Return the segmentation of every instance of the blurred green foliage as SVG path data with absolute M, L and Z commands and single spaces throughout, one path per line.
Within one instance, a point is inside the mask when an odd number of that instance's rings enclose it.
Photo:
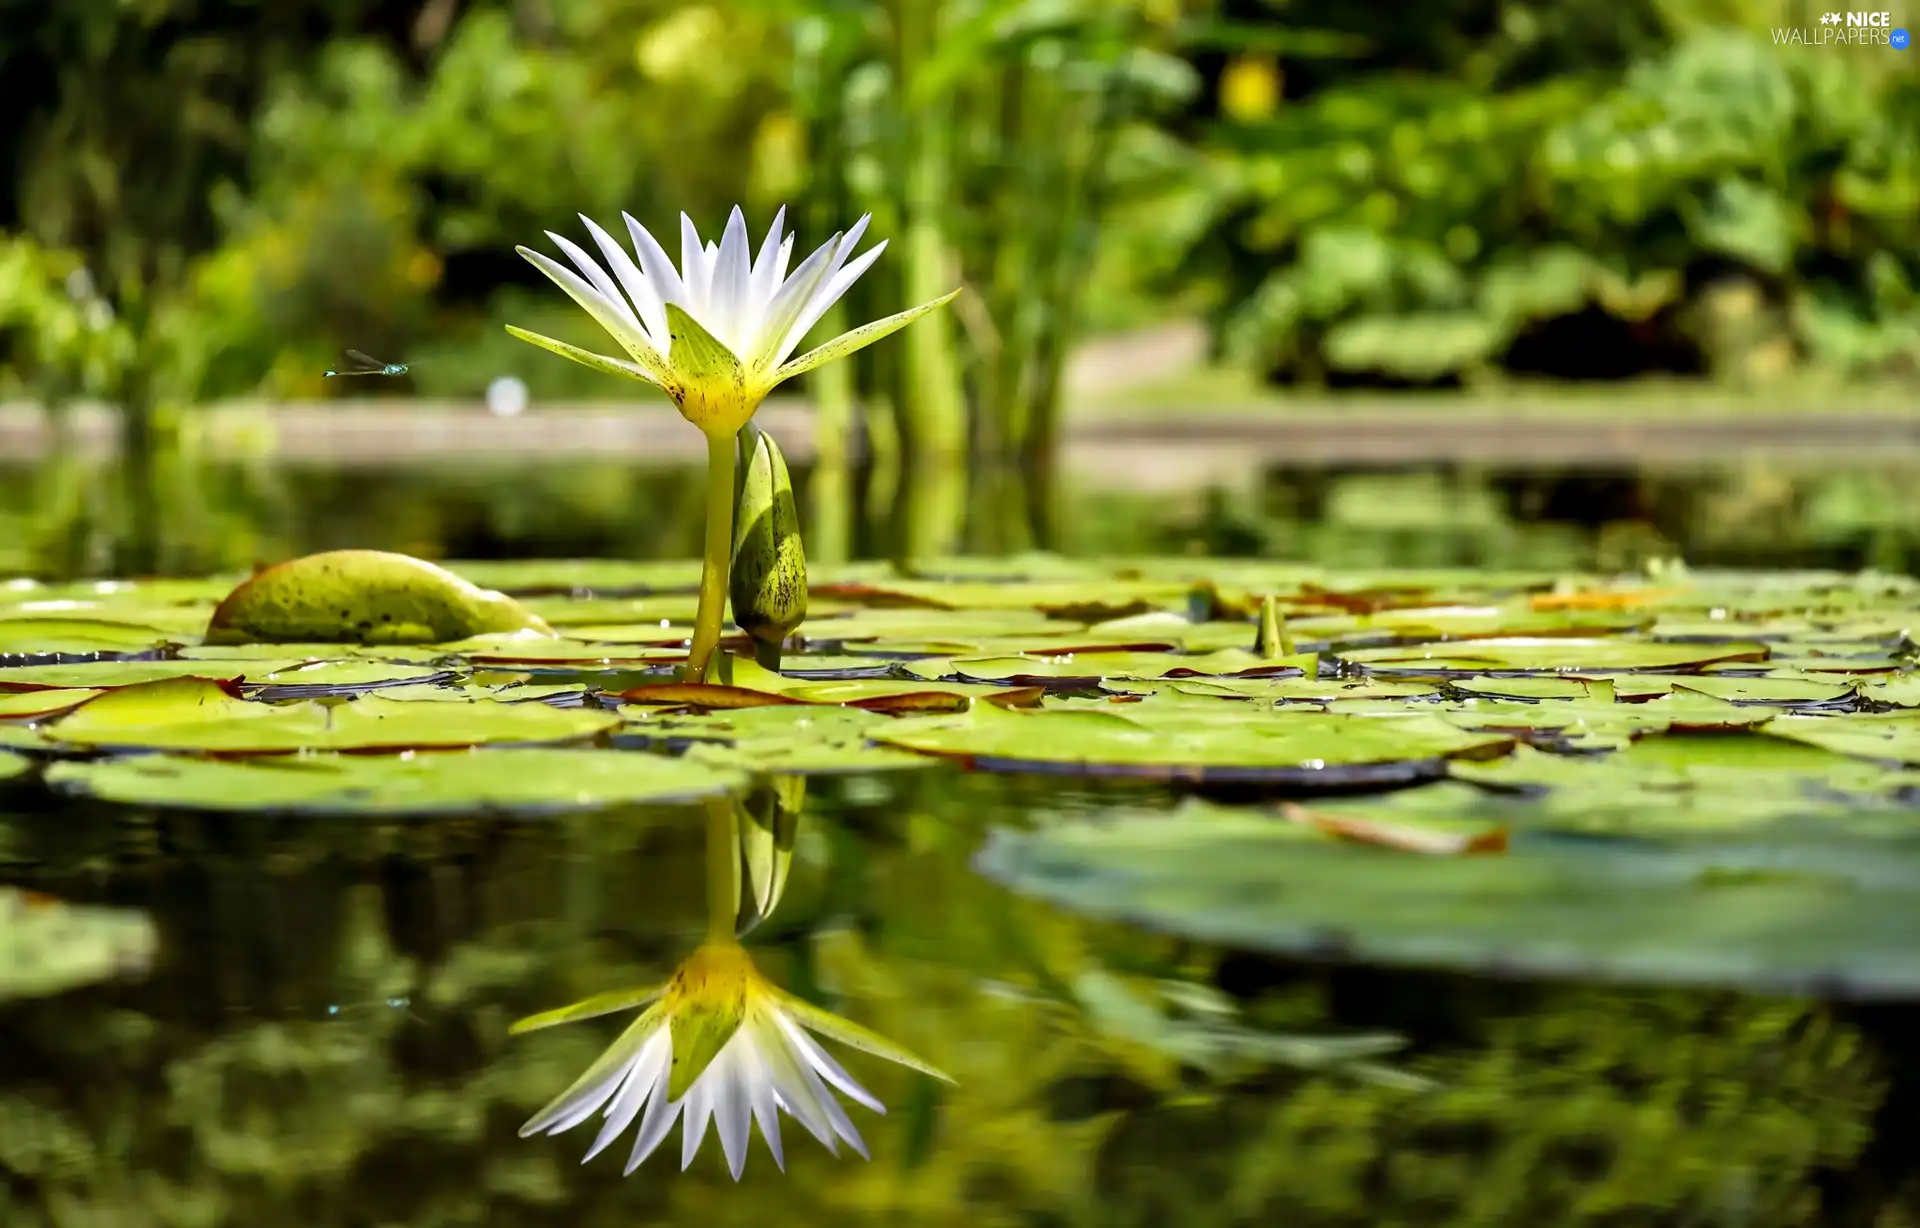
M 1237 74 L 1279 78 L 1266 113 L 1226 114 L 1206 131 L 1204 171 L 1193 190 L 1206 209 L 1187 273 L 1217 279 L 1216 313 L 1228 351 L 1285 381 L 1422 384 L 1465 381 L 1498 372 L 1609 379 L 1665 370 L 1759 381 L 1805 361 L 1855 376 L 1912 372 L 1920 359 L 1920 82 L 1889 48 L 1774 46 L 1770 30 L 1811 20 L 1783 5 L 1736 8 L 1703 0 L 1645 0 L 1623 5 L 1564 0 L 1533 5 L 1400 5 L 1362 10 L 1303 4 L 1278 7 L 1283 21 L 1316 9 L 1325 26 L 1311 42 L 1297 26 L 1275 56 L 1237 60 L 1221 74 L 1227 101 Z
M 89 2 L 11 8 L 0 44 L 0 392 L 56 405 L 89 398 L 125 408 L 131 452 L 152 459 L 195 405 L 227 397 L 310 398 L 337 392 L 320 375 L 349 345 L 411 366 L 411 375 L 350 393 L 474 398 L 498 375 L 522 378 L 536 401 L 626 395 L 592 373 L 514 343 L 504 322 L 591 345 L 593 328 L 510 250 L 628 210 L 659 233 L 682 208 L 710 230 L 736 200 L 763 222 L 782 202 L 810 244 L 868 211 L 892 250 L 820 326 L 823 333 L 965 286 L 953 310 L 808 381 L 820 462 L 807 507 L 809 553 L 828 564 L 863 548 L 906 558 L 972 547 L 1008 551 L 1066 541 L 1057 470 L 1066 360 L 1086 330 L 1204 311 L 1230 360 L 1282 382 L 1444 387 L 1506 376 L 1612 378 L 1673 371 L 1756 385 L 1802 367 L 1843 377 L 1896 377 L 1920 364 L 1920 81 L 1890 48 L 1779 45 L 1768 32 L 1808 18 L 1792 0 L 1552 0 L 1365 6 L 1298 0 L 306 0 L 257 5 Z M 155 522 L 160 475 L 128 469 L 128 499 Z M 156 545 L 125 550 L 121 570 L 151 567 Z M 856 542 L 861 524 L 886 525 L 883 541 Z

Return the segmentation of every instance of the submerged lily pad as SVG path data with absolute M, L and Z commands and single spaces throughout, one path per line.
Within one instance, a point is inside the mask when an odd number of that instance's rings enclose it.
M 725 792 L 744 784 L 739 774 L 697 761 L 636 752 L 554 749 L 492 749 L 382 755 L 321 754 L 228 761 L 161 755 L 53 766 L 46 775 L 50 785 L 116 802 L 198 810 L 404 815 L 461 814 L 483 811 L 542 813 L 595 809 L 623 803 L 680 802 Z
M 1710 842 L 1653 845 L 1547 832 L 1515 832 L 1505 856 L 1433 857 L 1349 843 L 1303 840 L 1297 827 L 1263 814 L 1221 809 L 1067 822 L 1034 832 L 997 830 L 975 861 L 981 872 L 1015 890 L 1099 918 L 1127 921 L 1205 941 L 1289 955 L 1469 969 L 1497 973 L 1720 985 L 1785 992 L 1822 991 L 1868 998 L 1920 993 L 1920 852 L 1909 842 L 1863 839 L 1851 857 L 1792 861 L 1777 841 L 1757 848 Z
M 69 903 L 9 887 L 0 887 L 0 999 L 49 995 L 117 977 L 143 975 L 149 967 L 158 948 L 157 930 L 144 912 Z

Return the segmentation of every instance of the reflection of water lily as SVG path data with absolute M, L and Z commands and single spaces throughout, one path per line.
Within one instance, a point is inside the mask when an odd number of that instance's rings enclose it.
M 523 1126 L 521 1136 L 567 1131 L 604 1109 L 605 1122 L 586 1157 L 590 1161 L 639 1118 L 639 1129 L 625 1171 L 630 1174 L 657 1148 L 683 1113 L 682 1168 L 690 1165 L 712 1120 L 734 1179 L 743 1171 L 752 1122 L 757 1122 L 777 1165 L 785 1169 L 777 1113 L 791 1115 L 836 1155 L 839 1140 L 866 1157 L 865 1143 L 833 1092 L 837 1091 L 879 1113 L 886 1110 L 809 1035 L 811 1031 L 944 1080 L 947 1076 L 885 1039 L 782 991 L 763 978 L 744 949 L 730 940 L 711 940 L 695 951 L 663 988 L 647 994 L 611 996 L 522 1021 L 517 1032 L 651 1003 L 611 1048 L 566 1091 Z

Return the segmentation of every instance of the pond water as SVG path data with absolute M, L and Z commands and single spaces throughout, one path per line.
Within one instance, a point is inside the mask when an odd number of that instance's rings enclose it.
M 464 809 L 474 778 L 417 782 L 444 813 L 396 817 L 391 784 L 356 775 L 321 804 L 282 778 L 85 774 L 86 791 L 0 778 L 0 883 L 35 893 L 0 920 L 18 936 L 66 904 L 145 910 L 151 939 L 54 929 L 61 951 L 92 953 L 96 983 L 0 998 L 0 1225 L 14 1226 L 815 1224 L 1038 1225 L 1904 1225 L 1920 1222 L 1920 1048 L 1920 842 L 1909 836 L 1912 747 L 1829 763 L 1827 748 L 1759 739 L 1754 720 L 1885 719 L 1912 739 L 1903 617 L 1920 599 L 1895 579 L 1846 587 L 1849 614 L 1804 626 L 1754 581 L 1719 581 L 1768 661 L 1697 632 L 1712 610 L 1658 606 L 1671 573 L 1594 598 L 1511 603 L 1491 570 L 1633 569 L 1678 552 L 1692 565 L 1908 570 L 1920 544 L 1914 485 L 1897 472 L 1549 473 L 1280 473 L 1265 490 L 1179 501 L 1076 495 L 1074 547 L 1086 553 L 1267 555 L 1338 568 L 1341 598 L 1381 589 L 1374 567 L 1480 568 L 1423 579 L 1427 613 L 1550 644 L 1468 659 L 1436 682 L 1356 633 L 1344 608 L 1293 614 L 1289 638 L 1340 645 L 1354 719 L 1414 698 L 1443 706 L 1619 703 L 1625 725 L 1590 719 L 1533 759 L 1461 724 L 1413 732 L 1466 763 L 1457 780 L 1349 797 L 1272 770 L 1174 782 L 1076 774 L 1070 765 L 1156 762 L 1098 729 L 1052 757 L 1007 741 L 995 717 L 958 732 L 912 713 L 945 761 L 908 770 L 850 759 L 772 802 L 786 875 L 773 893 L 751 851 L 738 888 L 771 908 L 743 940 L 770 981 L 937 1064 L 953 1083 L 826 1042 L 888 1112 L 847 1105 L 872 1159 L 829 1154 L 787 1118 L 784 1173 L 756 1136 L 737 1185 L 712 1135 L 682 1174 L 677 1140 L 623 1178 L 628 1135 L 585 1166 L 589 1129 L 523 1140 L 517 1129 L 615 1043 L 630 1013 L 511 1036 L 515 1019 L 667 976 L 702 940 L 719 905 L 713 804 L 624 800 L 582 814 Z M 698 487 L 685 475 L 604 467 L 531 475 L 220 472 L 202 479 L 168 549 L 182 574 L 351 544 L 470 560 L 684 557 L 697 533 Z M 2 484 L 0 571 L 101 572 L 118 534 L 112 514 L 30 511 Z M 1193 682 L 1134 684 L 1150 700 L 1296 702 L 1313 677 L 1232 660 Z M 1487 909 L 1475 873 L 1508 857 L 1525 866 L 1604 865 L 1614 885 L 1570 907 L 1541 881 Z M 1449 799 L 1502 768 L 1554 820 L 1480 848 L 1492 812 Z M 1304 848 L 1292 877 L 1252 871 L 1288 800 L 1305 800 L 1348 841 Z M 1057 684 L 1074 677 L 1061 640 L 1022 649 L 1034 674 L 923 668 L 926 686 Z M 1233 618 L 1228 588 L 1320 583 L 1267 565 L 1222 563 L 1210 628 Z M 622 727 L 628 750 L 787 708 Z M 1351 754 L 1351 784 L 1407 783 L 1418 754 Z M 1649 722 L 1687 742 L 1687 762 L 1624 759 Z M 1171 635 L 1163 622 L 1097 635 L 1122 609 L 1067 620 L 1107 646 Z M 1183 724 L 1160 735 L 1234 763 L 1237 735 Z M 1447 874 L 1443 930 L 1397 909 Z M 551 670 L 543 713 L 569 713 L 584 674 Z M 986 636 L 977 615 L 947 633 L 1007 645 L 1033 629 L 1013 619 Z M 1541 659 L 1612 678 L 1604 695 L 1534 669 Z M 720 768 L 794 752 L 786 724 Z M 580 601 L 505 565 L 480 582 Z M 939 611 L 889 628 L 900 643 L 935 640 Z M 525 661 L 479 662 L 475 680 L 502 686 Z M 1671 636 L 1644 635 L 1623 612 L 1656 607 Z M 1036 577 L 1060 601 L 1085 601 L 1083 582 Z M 1111 699 L 1132 694 L 1112 661 L 1094 672 Z M 1752 876 L 1714 904 L 1706 872 Z M 1838 580 L 1787 582 L 1837 608 Z M 1207 838 L 1155 844 L 1172 816 Z M 1143 649 L 1126 669 L 1150 680 L 1164 663 Z M 642 654 L 605 690 L 649 679 Z M 1821 790 L 1782 807 L 1786 779 Z M 1714 685 L 1673 693 L 1671 670 Z

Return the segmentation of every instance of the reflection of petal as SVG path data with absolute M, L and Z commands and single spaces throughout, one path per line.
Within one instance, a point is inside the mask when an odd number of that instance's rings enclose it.
M 629 1073 L 631 1065 L 641 1058 L 653 1033 L 664 1024 L 664 1006 L 656 1005 L 643 1014 L 575 1083 L 520 1128 L 522 1138 L 543 1132 L 557 1134 L 582 1122 L 611 1098 Z
M 592 1159 L 628 1127 L 646 1104 L 655 1099 L 667 1104 L 663 1086 L 665 1072 L 671 1056 L 670 1032 L 663 1028 L 655 1032 L 630 1067 L 628 1076 L 607 1112 L 607 1121 L 582 1162 Z
M 918 1069 L 933 1069 L 874 1034 L 784 994 L 760 979 L 737 945 L 717 944 L 701 948 L 676 977 L 666 997 L 643 1015 L 571 1088 L 524 1127 L 522 1134 L 568 1130 L 605 1106 L 606 1120 L 585 1157 L 594 1158 L 639 1117 L 641 1126 L 625 1171 L 631 1173 L 660 1146 L 676 1119 L 683 1119 L 682 1167 L 690 1165 L 712 1123 L 733 1178 L 741 1176 L 756 1124 L 777 1165 L 785 1169 L 778 1114 L 785 1111 L 834 1154 L 840 1140 L 866 1158 L 865 1143 L 835 1095 L 835 1090 L 877 1112 L 886 1112 L 880 1101 L 863 1087 L 803 1029 L 858 1037 L 860 1047 Z M 722 1045 L 677 1102 L 668 1095 L 675 1064 L 674 1024 L 710 1036 L 715 1011 L 724 1016 L 738 1009 L 739 974 L 745 973 L 744 1007 Z M 734 969 L 735 978 L 714 974 Z

